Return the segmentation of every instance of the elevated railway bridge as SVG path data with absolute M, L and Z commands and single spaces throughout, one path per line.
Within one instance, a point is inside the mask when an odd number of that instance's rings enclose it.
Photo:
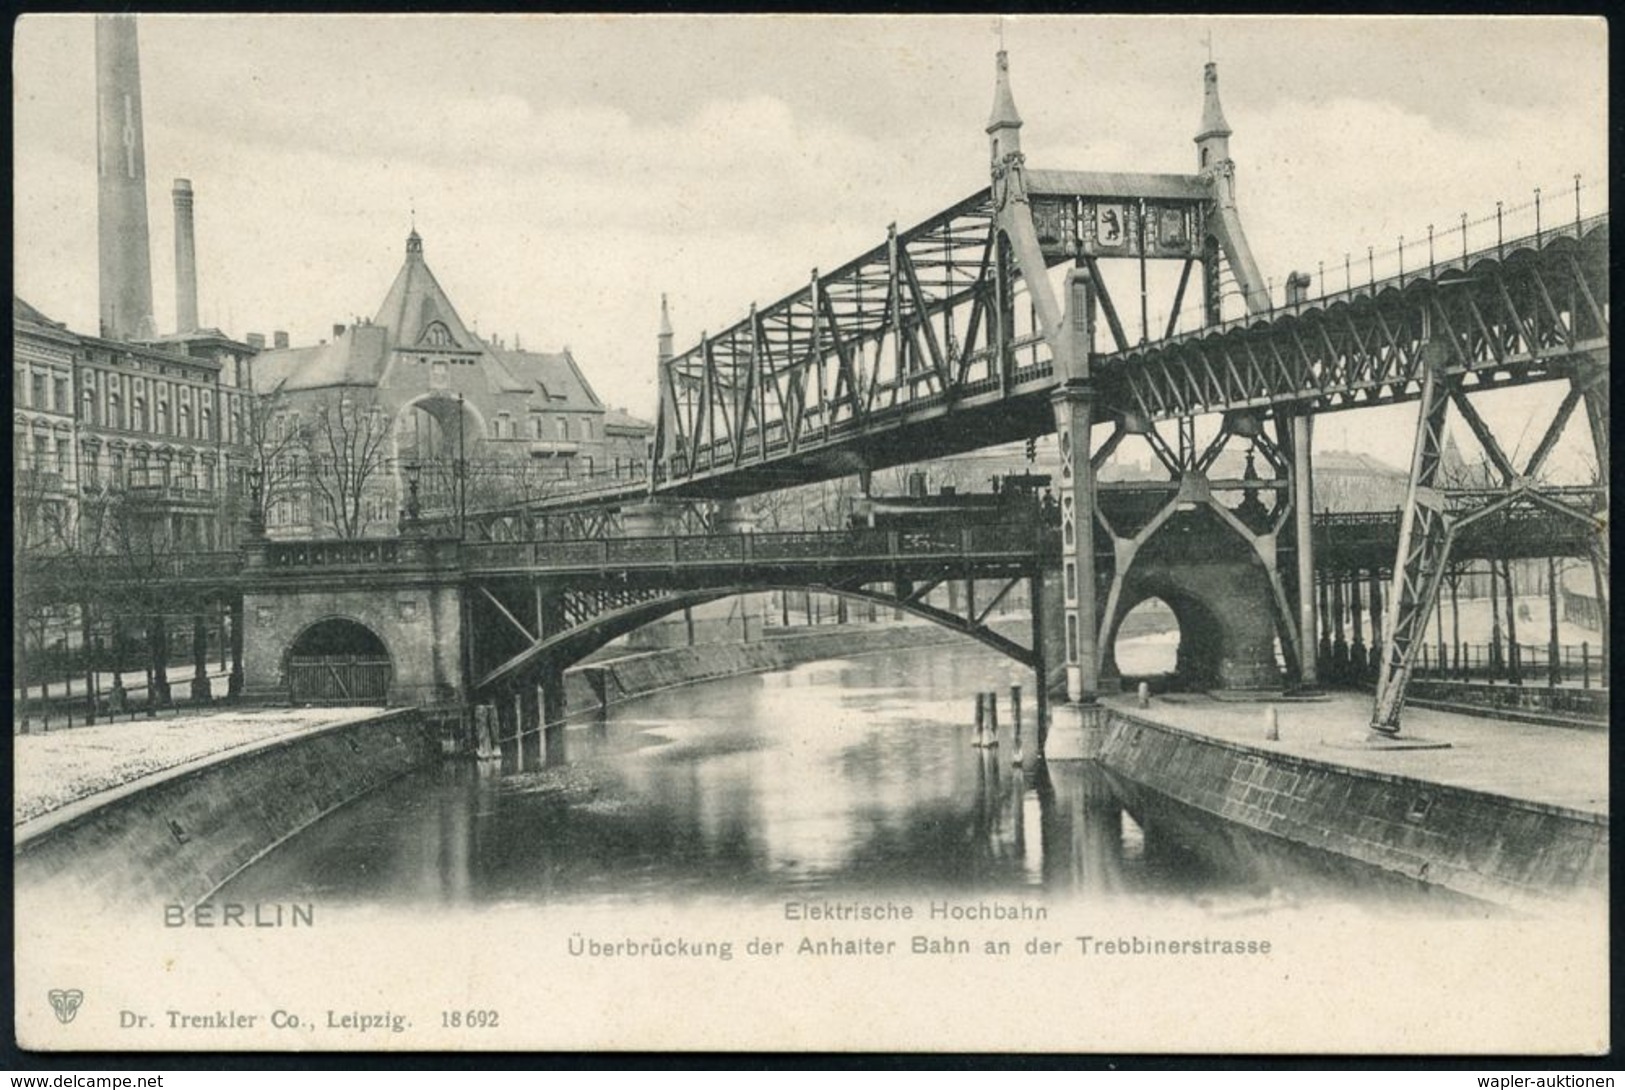
M 888 602 L 958 628 L 1036 667 L 1047 692 L 1087 706 L 1110 674 L 1111 635 L 1133 605 L 1155 595 L 1172 605 L 1207 684 L 1253 687 L 1280 683 L 1277 646 L 1293 684 L 1318 683 L 1315 638 L 1323 609 L 1317 586 L 1381 584 L 1369 604 L 1386 618 L 1371 724 L 1374 740 L 1395 736 L 1418 647 L 1447 570 L 1465 558 L 1569 554 L 1590 560 L 1606 589 L 1609 557 L 1607 484 L 1553 486 L 1550 457 L 1575 416 L 1584 419 L 1596 466 L 1609 463 L 1609 215 L 1537 216 L 1527 231 L 1505 229 L 1447 256 L 1429 249 L 1386 275 L 1311 298 L 1308 277 L 1293 273 L 1279 302 L 1253 259 L 1242 224 L 1215 66 L 1207 65 L 1195 170 L 1187 175 L 1083 172 L 1028 166 L 1004 53 L 997 60 L 988 186 L 839 266 L 678 353 L 664 329 L 658 369 L 659 404 L 648 480 L 553 495 L 524 507 L 465 513 L 454 528 L 408 512 L 399 541 L 255 544 L 233 575 L 176 576 L 178 588 L 242 588 L 252 688 L 274 688 L 277 671 L 311 625 L 343 620 L 371 629 L 390 653 L 399 698 L 514 699 L 520 720 L 546 714 L 563 667 L 606 639 L 678 606 L 747 589 L 811 585 Z M 1052 434 L 1058 435 L 1057 523 L 910 540 L 906 536 L 753 534 L 738 500 L 760 493 Z M 1324 413 L 1400 403 L 1417 405 L 1404 505 L 1395 513 L 1317 518 L 1313 484 L 1313 422 Z M 997 589 L 1027 580 L 1035 614 L 1030 642 L 1019 645 L 986 627 L 986 597 L 957 617 L 937 615 L 921 590 L 947 578 L 980 580 Z M 1485 391 L 1552 383 L 1564 391 L 1528 456 L 1517 457 L 1474 402 Z M 1442 475 L 1446 422 L 1454 415 L 1474 438 L 1487 471 L 1470 489 Z M 1096 479 L 1114 456 L 1143 442 L 1168 476 L 1156 482 L 1108 483 Z M 1160 336 L 1152 336 L 1146 267 L 1172 261 L 1180 272 Z M 1139 271 L 1138 339 L 1130 299 L 1113 296 L 1107 269 Z M 1249 474 L 1230 480 L 1213 475 L 1230 444 L 1247 446 Z

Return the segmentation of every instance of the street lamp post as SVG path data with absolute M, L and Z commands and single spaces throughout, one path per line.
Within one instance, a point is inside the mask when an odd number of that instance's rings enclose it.
M 420 514 L 419 486 L 422 466 L 415 457 L 405 463 L 403 467 L 406 477 L 408 492 L 402 520 L 402 533 L 415 532 L 418 527 Z
M 251 537 L 264 536 L 266 529 L 263 506 L 263 469 L 257 462 L 250 465 L 248 472 L 250 495 L 249 532 Z
M 464 397 L 460 392 L 457 399 L 458 409 L 458 455 L 455 467 L 455 475 L 457 491 L 457 516 L 458 538 L 466 537 L 466 491 L 467 469 L 465 441 Z

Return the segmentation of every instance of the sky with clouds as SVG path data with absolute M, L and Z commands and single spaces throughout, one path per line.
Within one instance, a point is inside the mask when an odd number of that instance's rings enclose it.
M 414 208 L 429 263 L 468 323 L 542 350 L 568 344 L 605 400 L 651 415 L 659 293 L 669 293 L 679 349 L 804 283 L 811 267 L 830 268 L 883 241 L 886 224 L 918 221 L 987 184 L 986 124 L 998 36 L 992 17 L 141 16 L 140 30 L 155 304 L 160 329 L 174 326 L 171 178 L 190 177 L 195 189 L 201 320 L 235 334 L 287 329 L 297 345 L 328 335 L 331 324 L 374 313 L 397 269 Z M 1244 222 L 1260 267 L 1279 285 L 1289 269 L 1341 268 L 1341 254 L 1425 238 L 1426 228 L 1527 200 L 1538 185 L 1554 215 L 1573 215 L 1572 175 L 1584 177 L 1589 214 L 1607 206 L 1606 26 L 1599 20 L 1502 18 L 1359 19 L 1008 17 L 1002 26 L 1029 165 L 1072 169 L 1190 171 L 1208 37 L 1219 69 Z M 26 16 L 17 24 L 14 55 L 16 288 L 21 297 L 77 330 L 96 327 L 94 28 L 89 16 Z

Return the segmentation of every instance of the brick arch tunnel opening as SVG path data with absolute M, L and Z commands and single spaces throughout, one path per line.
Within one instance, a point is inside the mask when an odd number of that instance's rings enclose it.
M 393 674 L 393 664 L 384 641 L 367 626 L 348 618 L 332 617 L 311 624 L 291 643 L 287 656 L 286 675 L 291 703 L 298 704 L 385 704 Z
M 1127 611 L 1117 629 L 1116 637 L 1109 651 L 1109 662 L 1126 684 L 1131 685 L 1141 680 L 1149 681 L 1154 689 L 1167 688 L 1177 673 L 1181 643 L 1180 619 L 1168 602 L 1151 595 Z
M 1147 679 L 1155 687 L 1189 690 L 1273 688 L 1282 682 L 1277 618 L 1269 578 L 1251 545 L 1206 507 L 1176 513 L 1140 550 L 1124 577 L 1122 601 L 1108 622 L 1102 665 L 1103 678 L 1117 678 L 1128 684 Z M 1172 671 L 1144 677 L 1134 656 L 1118 657 L 1120 638 L 1136 634 L 1124 628 L 1130 613 L 1152 599 L 1164 602 L 1178 632 Z
M 1128 687 L 1145 680 L 1154 691 L 1198 690 L 1222 687 L 1224 680 L 1223 664 L 1227 642 L 1224 622 L 1205 601 L 1196 595 L 1165 586 L 1156 593 L 1146 595 L 1125 612 L 1114 631 L 1104 664 L 1106 676 L 1116 676 Z

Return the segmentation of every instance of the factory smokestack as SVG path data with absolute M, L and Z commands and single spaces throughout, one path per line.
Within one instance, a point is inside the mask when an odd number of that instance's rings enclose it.
M 193 212 L 193 191 L 190 179 L 176 178 L 173 184 L 172 194 L 174 207 L 175 235 L 176 317 L 176 333 L 188 333 L 198 329 L 196 257 Z
M 97 101 L 98 176 L 99 300 L 101 335 L 120 339 L 152 338 L 156 333 L 153 316 L 143 130 L 137 30 L 133 15 L 97 15 L 95 27 Z

